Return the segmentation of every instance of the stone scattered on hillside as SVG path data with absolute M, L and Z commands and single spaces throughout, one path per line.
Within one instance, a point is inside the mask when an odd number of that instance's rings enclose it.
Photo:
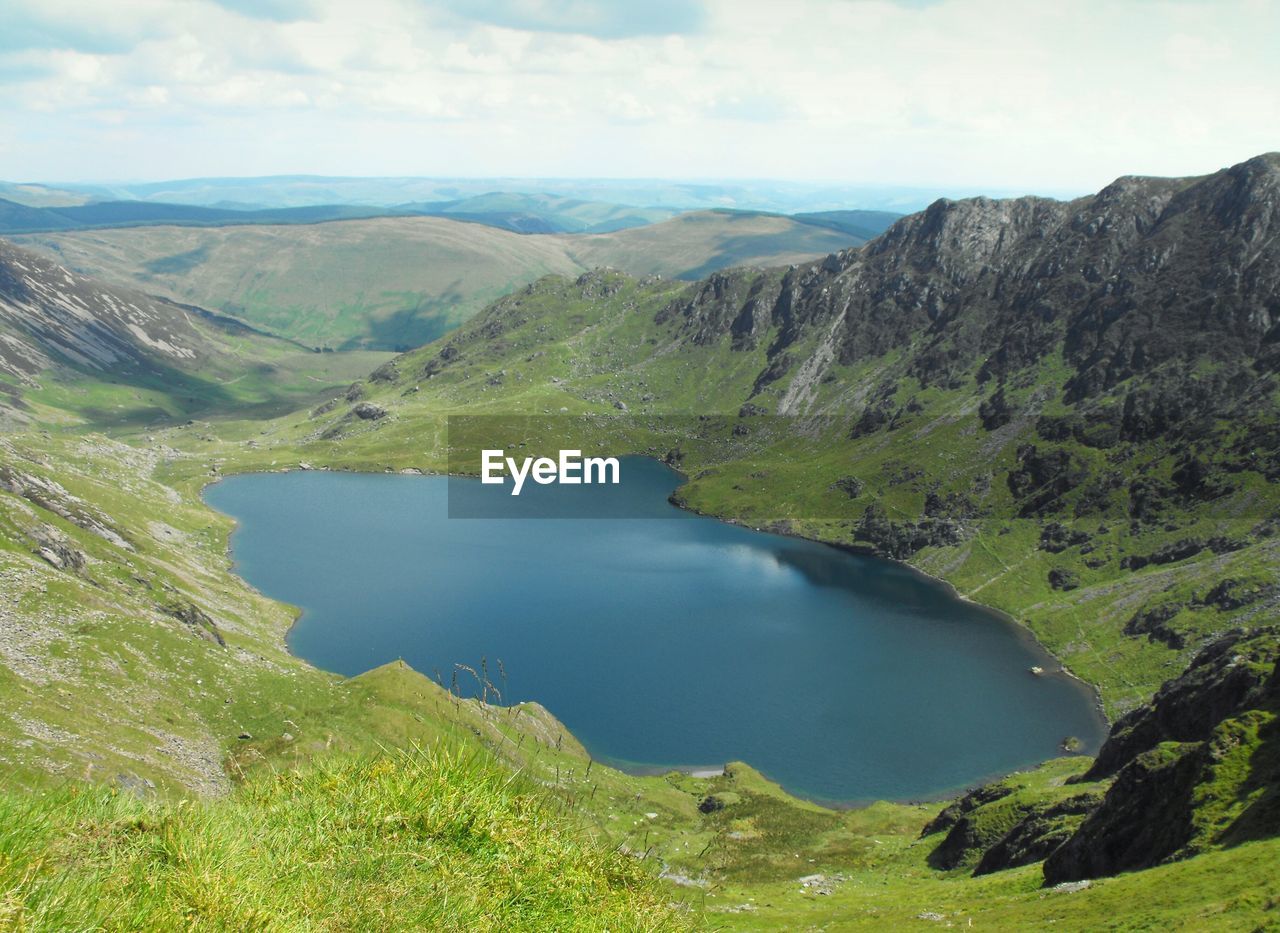
M 183 600 L 160 607 L 161 611 L 183 623 L 197 636 L 225 648 L 226 643 L 218 627 L 210 616 L 199 607 L 192 602 Z
M 86 556 L 84 552 L 74 547 L 66 536 L 50 526 L 42 525 L 31 531 L 29 535 L 35 546 L 36 553 L 49 564 L 57 569 L 73 572 L 83 570 L 86 565 Z
M 387 416 L 387 410 L 375 404 L 368 402 L 361 402 L 352 409 L 352 413 L 358 418 L 362 420 L 377 420 Z

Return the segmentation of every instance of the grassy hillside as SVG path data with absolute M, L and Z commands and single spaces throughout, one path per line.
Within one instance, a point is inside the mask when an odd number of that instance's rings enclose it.
M 564 241 L 567 252 L 584 268 L 606 266 L 637 275 L 653 274 L 686 279 L 699 279 L 719 269 L 741 265 L 775 266 L 807 260 L 865 242 L 866 237 L 800 222 L 780 215 L 730 211 L 701 211 L 681 215 L 665 222 L 608 234 L 584 236 Z
M 212 336 L 225 346 L 229 354 L 186 371 L 171 371 L 105 379 L 67 369 L 40 382 L 38 387 L 15 386 L 0 375 L 0 392 L 12 391 L 17 404 L 11 408 L 0 398 L 0 419 L 27 425 L 52 422 L 67 426 L 88 425 L 107 430 L 134 430 L 196 418 L 271 417 L 323 401 L 395 356 L 383 351 L 355 351 L 343 353 L 316 353 L 282 342 L 267 342 L 217 331 Z
M 154 227 L 18 239 L 26 245 L 52 252 L 63 263 L 88 274 L 131 283 L 141 289 L 233 315 L 259 327 L 312 346 L 393 348 L 417 345 L 446 332 L 498 296 L 548 272 L 568 272 L 578 269 L 554 241 L 521 236 L 489 227 L 434 218 L 383 219 L 299 226 L 201 229 Z
M 441 746 L 372 759 L 331 758 L 306 770 L 261 774 L 219 804 L 161 808 L 128 795 L 68 790 L 41 798 L 0 797 L 0 923 L 23 929 L 172 929 L 202 926 L 230 929 L 328 929 L 405 928 L 447 930 L 673 930 L 691 926 L 641 864 L 585 833 L 579 820 L 554 810 L 530 780 L 517 778 L 490 758 Z
M 926 921 L 948 926 L 1020 929 L 1050 924 L 1062 930 L 1269 929 L 1277 922 L 1276 841 L 1256 842 L 1093 884 L 1043 889 L 1032 867 L 976 878 L 929 868 L 912 811 L 883 805 L 843 815 L 795 809 L 748 775 L 715 788 L 724 809 L 690 819 L 684 845 L 706 840 L 695 876 L 668 865 L 663 885 L 644 860 L 598 836 L 584 816 L 557 806 L 558 797 L 484 758 L 445 746 L 355 759 L 333 756 L 295 770 L 257 773 L 225 800 L 193 805 L 148 802 L 99 790 L 60 791 L 42 797 L 0 796 L 0 922 L 28 929 L 217 927 L 274 930 L 369 927 L 465 930 L 672 929 L 896 929 Z M 1037 793 L 1064 770 L 1028 776 L 1023 793 Z
M 234 316 L 266 331 L 311 345 L 338 348 L 404 349 L 428 342 L 462 323 L 491 301 L 548 273 L 575 274 L 590 266 L 605 265 L 639 273 L 695 278 L 706 270 L 746 262 L 774 265 L 816 256 L 863 242 L 860 237 L 775 216 L 710 211 L 655 225 L 587 236 L 524 236 L 484 224 L 430 217 L 386 218 L 303 225 L 205 228 L 146 227 L 13 237 L 16 243 L 41 251 L 77 271 Z
M 63 425 L 90 423 L 100 427 L 148 426 L 203 415 L 272 416 L 316 401 L 386 359 L 387 353 L 318 354 L 306 350 L 295 343 L 257 332 L 234 320 L 72 274 L 63 267 L 0 240 L 0 424 L 10 429 L 45 423 Z

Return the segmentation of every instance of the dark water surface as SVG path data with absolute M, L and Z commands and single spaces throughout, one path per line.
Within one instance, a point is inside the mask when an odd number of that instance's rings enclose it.
M 454 664 L 489 660 L 491 679 L 501 688 L 496 659 L 506 668 L 506 701 L 538 700 L 560 718 L 597 758 L 632 770 L 716 766 L 735 759 L 751 763 L 794 793 L 830 802 L 931 796 L 1053 757 L 1069 734 L 1095 751 L 1105 729 L 1088 690 L 1061 675 L 1033 676 L 1030 666 L 1057 667 L 1020 629 L 901 566 L 804 541 L 764 534 L 676 510 L 665 501 L 679 477 L 657 462 L 626 458 L 620 487 L 527 487 L 518 500 L 472 479 L 312 472 L 235 476 L 205 490 L 207 502 L 241 522 L 231 542 L 239 573 L 262 592 L 305 609 L 289 640 L 293 652 L 322 668 L 351 676 L 399 657 L 429 676 L 438 668 L 447 686 Z M 449 519 L 448 497 L 507 496 L 517 519 Z M 634 497 L 627 509 L 655 518 L 537 519 L 530 515 L 576 509 L 581 514 L 611 496 Z

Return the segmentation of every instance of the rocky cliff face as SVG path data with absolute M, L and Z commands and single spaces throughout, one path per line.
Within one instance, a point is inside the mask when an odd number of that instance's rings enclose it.
M 1200 179 L 1121 178 L 1096 195 L 1068 203 L 1040 199 L 939 201 L 923 212 L 903 219 L 864 249 L 835 254 L 822 263 L 793 269 L 780 281 L 731 273 L 716 276 L 661 316 L 680 316 L 691 339 L 707 343 L 729 332 L 738 348 L 751 347 L 772 328 L 777 329 L 758 391 L 800 372 L 819 380 L 832 363 L 854 363 L 908 347 L 907 371 L 927 382 L 944 386 L 975 367 L 984 379 L 999 380 L 1060 350 L 1073 371 L 1067 390 L 1074 401 L 1089 399 L 1135 375 L 1149 373 L 1167 363 L 1190 360 L 1241 361 L 1273 370 L 1280 362 L 1280 156 L 1271 153 Z M 779 413 L 799 410 L 805 394 L 793 391 L 783 397 Z M 793 353 L 809 337 L 818 344 Z

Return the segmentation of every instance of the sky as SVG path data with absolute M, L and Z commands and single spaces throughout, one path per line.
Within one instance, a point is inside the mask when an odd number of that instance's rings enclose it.
M 191 177 L 302 174 L 386 176 L 736 179 L 761 178 L 860 184 L 983 186 L 1046 192 L 1092 192 L 1121 174 L 1188 175 L 1206 173 L 1280 147 L 1280 0 L 469 0 L 0 0 L 0 179 L 12 181 L 140 181 Z

